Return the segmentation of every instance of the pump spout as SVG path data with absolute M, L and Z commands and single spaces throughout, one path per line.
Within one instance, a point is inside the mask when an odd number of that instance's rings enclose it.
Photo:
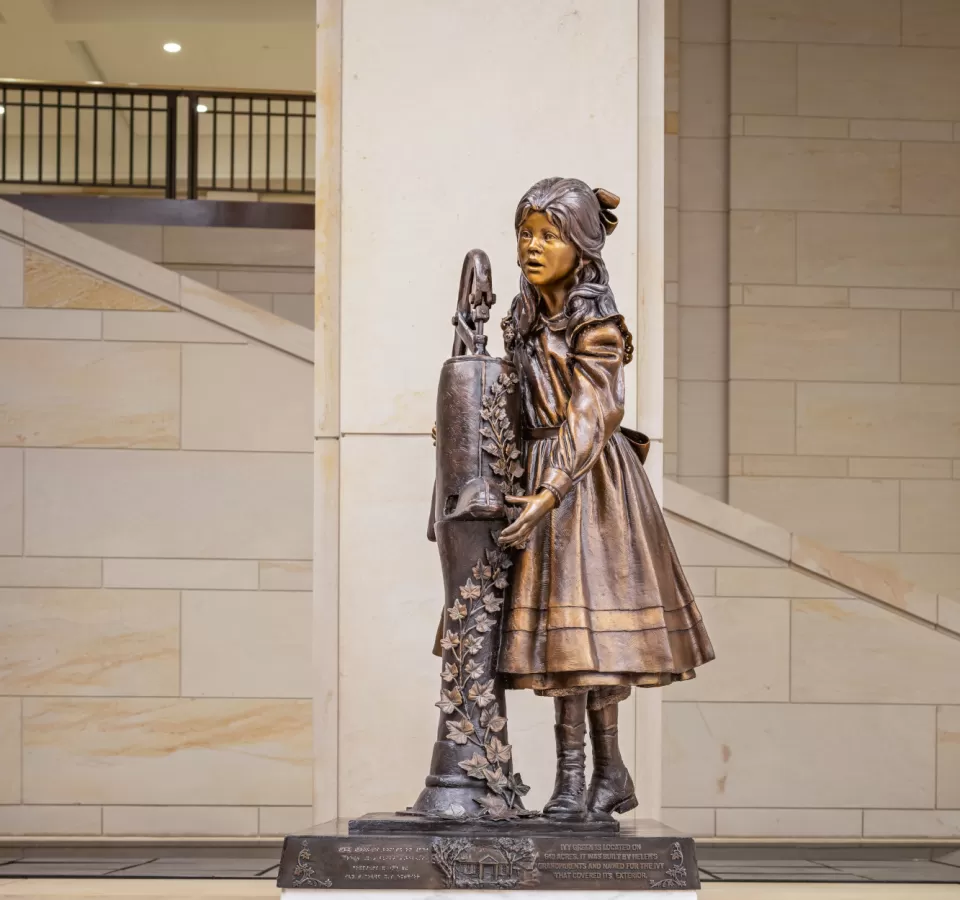
M 478 249 L 473 249 L 466 254 L 461 273 L 457 310 L 452 320 L 456 331 L 451 356 L 475 355 L 486 356 L 487 337 L 484 333 L 484 323 L 490 319 L 490 309 L 497 301 L 492 289 L 491 266 L 487 253 Z

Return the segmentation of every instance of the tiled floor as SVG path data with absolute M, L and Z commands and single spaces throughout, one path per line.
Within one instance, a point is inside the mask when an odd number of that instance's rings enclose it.
M 33 878 L 97 878 L 228 879 L 253 879 L 276 880 L 280 853 L 279 845 L 270 847 L 235 847 L 231 848 L 171 847 L 156 846 L 148 847 L 99 848 L 91 847 L 47 848 L 43 847 L 0 851 L 0 880 L 28 877 Z
M 103 897 L 112 900 L 182 900 L 193 896 L 221 900 L 277 900 L 279 893 L 275 887 L 280 846 L 236 847 L 123 846 L 117 847 L 68 847 L 0 848 L 0 900 L 44 898 L 48 900 Z M 960 847 L 831 846 L 809 847 L 711 845 L 697 844 L 703 887 L 700 895 L 707 900 L 891 900 L 960 900 Z

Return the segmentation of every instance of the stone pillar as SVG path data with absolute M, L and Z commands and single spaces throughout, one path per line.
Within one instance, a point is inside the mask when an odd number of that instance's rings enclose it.
M 585 4 L 570 0 L 404 0 L 318 0 L 318 104 L 339 112 L 318 114 L 317 347 L 318 436 L 316 621 L 316 819 L 398 809 L 413 802 L 422 786 L 436 729 L 437 660 L 429 654 L 444 597 L 436 548 L 424 538 L 435 462 L 430 434 L 440 365 L 449 352 L 459 272 L 465 252 L 476 246 L 490 253 L 498 301 L 491 320 L 498 323 L 518 287 L 512 218 L 517 200 L 536 179 L 553 175 L 575 176 L 621 195 L 620 224 L 605 253 L 620 307 L 637 337 L 638 361 L 628 387 L 627 425 L 638 425 L 656 439 L 651 472 L 661 472 L 663 169 L 663 12 L 656 18 L 653 0 L 638 3 L 646 24 L 639 28 L 637 0 Z M 529 692 L 511 692 L 508 698 L 516 766 L 533 788 L 529 801 L 537 807 L 548 798 L 553 779 L 552 703 Z M 639 789 L 649 814 L 659 807 L 658 722 L 659 692 L 649 692 L 638 702 L 645 724 L 636 727 L 633 705 L 623 711 L 624 756 L 638 759 Z M 643 754 L 635 754 L 633 734 L 641 735 Z M 342 142 L 334 143 L 342 104 Z M 502 352 L 497 327 L 490 350 Z M 342 161 L 342 204 L 336 189 Z M 638 284 L 638 246 L 644 263 Z M 638 166 L 638 134 L 644 163 Z
M 342 20 L 342 0 L 317 0 L 317 69 L 315 283 L 315 416 L 313 649 L 314 702 L 313 707 L 314 761 L 313 798 L 314 822 L 322 823 L 338 816 L 339 595 L 340 353 L 341 144 Z
M 637 195 L 638 239 L 636 367 L 638 428 L 651 438 L 651 448 L 645 467 L 657 497 L 662 503 L 664 414 L 664 124 L 665 70 L 664 55 L 665 29 L 664 0 L 638 0 L 638 191 Z M 636 817 L 657 819 L 660 813 L 662 792 L 662 692 L 658 690 L 636 691 L 636 781 L 640 803 Z

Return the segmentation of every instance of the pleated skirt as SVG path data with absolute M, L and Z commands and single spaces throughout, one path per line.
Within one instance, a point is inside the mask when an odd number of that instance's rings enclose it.
M 598 461 L 549 516 L 538 525 L 525 548 L 516 553 L 503 629 L 499 667 L 509 686 L 557 695 L 604 687 L 657 686 L 694 677 L 694 669 L 715 657 L 692 592 L 682 570 L 662 514 L 637 454 L 619 431 L 607 443 Z M 548 463 L 555 437 L 528 442 L 525 449 L 526 491 L 533 494 Z

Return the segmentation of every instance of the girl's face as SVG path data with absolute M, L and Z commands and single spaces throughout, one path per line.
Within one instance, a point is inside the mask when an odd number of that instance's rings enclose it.
M 523 220 L 518 232 L 518 258 L 523 274 L 530 283 L 539 286 L 546 286 L 566 280 L 576 269 L 578 262 L 578 254 L 576 248 L 562 238 L 560 232 L 548 215 L 541 212 L 532 211 Z

